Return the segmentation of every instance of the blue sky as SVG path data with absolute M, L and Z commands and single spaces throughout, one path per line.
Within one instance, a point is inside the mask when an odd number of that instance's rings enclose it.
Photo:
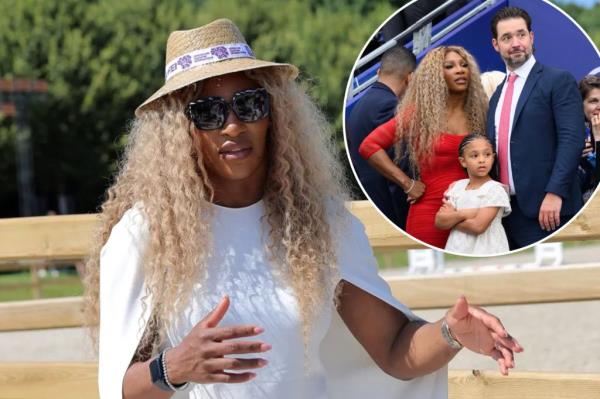
M 591 7 L 600 2 L 600 0 L 556 0 L 557 2 L 565 4 L 572 3 L 585 7 Z

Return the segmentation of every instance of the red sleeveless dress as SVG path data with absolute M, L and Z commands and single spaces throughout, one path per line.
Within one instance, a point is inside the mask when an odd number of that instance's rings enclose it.
M 433 246 L 443 249 L 449 236 L 450 230 L 440 230 L 435 227 L 435 216 L 442 203 L 443 195 L 453 181 L 468 178 L 467 174 L 458 161 L 458 147 L 465 135 L 457 135 L 442 132 L 434 146 L 433 159 L 427 164 L 423 163 L 419 165 L 420 180 L 426 185 L 424 194 L 416 203 L 411 205 L 409 209 L 406 228 L 407 233 L 415 238 Z M 368 159 L 374 153 L 382 149 L 387 150 L 395 143 L 396 118 L 393 118 L 378 127 L 366 137 L 358 150 L 364 159 Z

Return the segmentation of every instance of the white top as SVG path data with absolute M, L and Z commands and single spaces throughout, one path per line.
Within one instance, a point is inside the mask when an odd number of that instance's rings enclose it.
M 464 179 L 454 182 L 445 195 L 456 209 L 462 209 L 492 207 L 499 207 L 498 212 L 485 232 L 478 235 L 466 233 L 453 228 L 450 234 L 445 249 L 456 253 L 478 255 L 488 255 L 504 253 L 509 251 L 508 240 L 501 222 L 502 217 L 507 216 L 511 211 L 510 200 L 505 188 L 500 182 L 490 180 L 477 189 L 467 190 L 469 179 Z
M 208 265 L 208 276 L 202 287 L 196 284 L 191 302 L 168 332 L 169 346 L 176 346 L 195 324 L 211 311 L 225 294 L 230 295 L 231 305 L 220 325 L 252 323 L 261 326 L 266 330 L 258 337 L 274 347 L 262 356 L 269 360 L 269 364 L 257 371 L 255 380 L 241 384 L 190 384 L 188 390 L 175 394 L 173 398 L 263 398 L 267 399 L 284 398 L 393 398 L 438 399 L 447 398 L 447 374 L 445 368 L 427 376 L 406 382 L 394 379 L 381 372 L 344 325 L 333 306 L 333 283 L 328 295 L 328 305 L 313 324 L 308 350 L 308 368 L 304 363 L 304 349 L 297 303 L 293 292 L 277 274 L 278 266 L 268 260 L 266 245 L 267 235 L 261 218 L 265 212 L 262 201 L 248 207 L 235 209 L 216 206 L 212 226 L 214 239 L 213 252 Z M 145 289 L 139 258 L 148 233 L 142 212 L 136 207 L 128 211 L 114 228 L 101 253 L 99 386 L 101 399 L 122 398 L 122 382 L 147 321 L 147 314 L 141 320 L 142 308 L 141 302 Z M 361 223 L 347 212 L 346 225 L 341 231 L 345 233 L 337 244 L 340 277 L 396 307 L 412 320 L 418 318 L 393 297 L 389 288 L 376 272 L 376 263 Z
M 504 82 L 501 93 L 495 112 L 496 149 L 497 151 L 498 139 L 498 130 L 500 121 L 502 106 L 504 101 L 505 93 L 507 89 L 508 77 L 511 72 L 517 74 L 516 80 L 515 78 L 513 95 L 511 105 L 508 138 L 510 144 L 512 130 L 517 103 L 524 87 L 526 81 L 532 69 L 536 62 L 535 57 L 532 55 L 523 65 L 513 71 L 507 70 L 506 75 L 507 77 Z M 509 143 L 507 157 L 510 194 L 515 196 L 515 189 L 512 170 L 510 145 Z

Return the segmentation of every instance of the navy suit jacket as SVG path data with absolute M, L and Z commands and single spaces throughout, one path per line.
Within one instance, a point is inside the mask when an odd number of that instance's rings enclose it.
M 582 101 L 575 79 L 568 72 L 548 67 L 536 62 L 529 75 L 517 103 L 510 140 L 510 153 L 513 179 L 517 204 L 525 216 L 537 219 L 540 207 L 545 195 L 549 192 L 559 195 L 563 201 L 561 211 L 562 216 L 574 215 L 582 206 L 581 190 L 577 181 L 576 171 L 585 141 L 585 128 Z M 487 133 L 494 144 L 496 139 L 495 112 L 505 80 L 491 97 L 487 121 Z
M 363 178 L 377 177 L 382 176 L 361 157 L 358 150 L 362 142 L 370 132 L 380 125 L 388 121 L 394 116 L 398 100 L 393 91 L 383 83 L 375 82 L 365 93 L 355 105 L 346 123 L 346 134 L 349 153 L 354 167 L 362 182 Z

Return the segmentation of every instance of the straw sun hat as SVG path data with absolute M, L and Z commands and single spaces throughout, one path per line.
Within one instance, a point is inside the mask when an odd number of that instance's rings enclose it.
M 228 19 L 220 19 L 195 29 L 172 32 L 167 40 L 165 75 L 165 84 L 136 109 L 135 113 L 137 117 L 145 110 L 157 104 L 158 100 L 171 93 L 188 85 L 205 79 L 230 73 L 265 67 L 273 68 L 274 72 L 281 73 L 288 76 L 292 79 L 298 75 L 298 70 L 294 65 L 277 63 L 256 59 L 252 50 L 235 24 Z

